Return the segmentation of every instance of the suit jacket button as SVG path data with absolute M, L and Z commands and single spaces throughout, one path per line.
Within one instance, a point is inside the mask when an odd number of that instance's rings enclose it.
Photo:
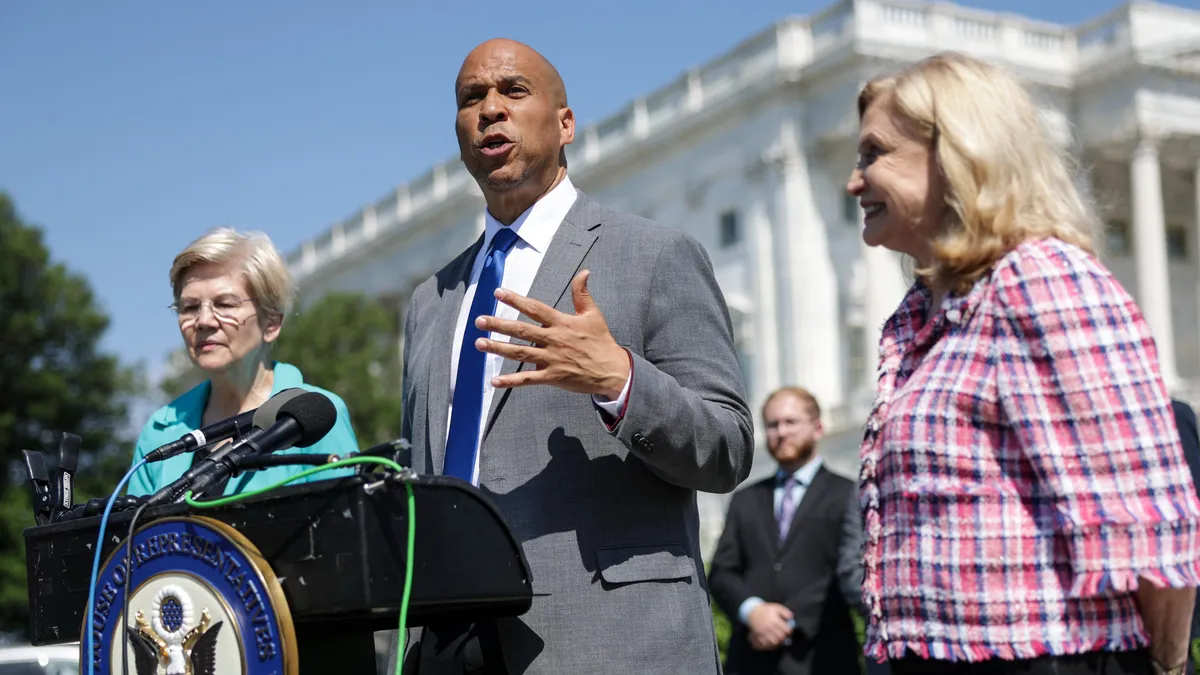
M 783 569 L 781 563 L 775 563 L 773 567 L 774 571 L 779 572 Z

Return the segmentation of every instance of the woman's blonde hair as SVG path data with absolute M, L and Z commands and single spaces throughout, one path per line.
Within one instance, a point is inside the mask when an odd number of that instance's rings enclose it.
M 921 277 L 956 292 L 964 292 L 989 271 L 992 265 L 1024 240 L 1055 237 L 1097 255 L 1098 218 L 1077 188 L 1068 154 L 1053 141 L 1029 93 L 1012 75 L 993 65 L 957 53 L 947 52 L 931 56 L 897 73 L 872 79 L 857 97 L 860 121 L 871 104 L 887 105 L 930 143 L 945 190 L 947 217 L 933 244 L 934 262 L 930 268 L 915 270 Z
M 191 269 L 201 265 L 214 265 L 239 268 L 255 302 L 263 312 L 283 318 L 290 310 L 295 293 L 292 277 L 282 257 L 267 235 L 260 232 L 243 233 L 223 226 L 210 231 L 194 241 L 176 256 L 170 271 L 170 280 L 175 300 L 179 299 L 185 274 Z

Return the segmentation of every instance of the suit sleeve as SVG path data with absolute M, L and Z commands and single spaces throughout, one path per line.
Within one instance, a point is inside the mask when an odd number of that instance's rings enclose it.
M 1187 403 L 1177 400 L 1172 400 L 1172 407 L 1176 424 L 1180 437 L 1184 456 L 1194 483 L 1200 483 L 1200 432 L 1198 432 L 1197 418 L 1193 410 Z
M 840 590 L 847 605 L 864 615 L 866 611 L 863 600 L 862 588 L 863 574 L 863 549 L 864 539 L 862 523 L 862 513 L 859 502 L 857 487 L 849 492 L 849 502 L 846 507 L 838 550 L 836 573 Z
M 710 592 L 715 603 L 733 622 L 737 623 L 738 612 L 742 603 L 751 596 L 744 582 L 745 566 L 745 553 L 741 535 L 741 502 L 738 493 L 731 502 L 723 531 L 720 537 L 710 565 L 709 578 Z
M 400 439 L 410 444 L 412 441 L 413 407 L 414 402 L 410 393 L 412 389 L 409 377 L 412 336 L 414 332 L 417 298 L 415 292 L 409 302 L 405 315 L 403 338 L 401 387 L 402 385 L 401 416 L 401 428 Z M 400 462 L 407 466 L 412 467 L 412 448 L 407 450 L 408 456 L 407 461 Z
M 608 429 L 658 476 L 681 487 L 715 493 L 729 493 L 750 474 L 753 451 L 753 424 L 745 399 L 741 369 L 735 352 L 731 320 L 708 256 L 698 241 L 681 233 L 672 233 L 653 265 L 650 296 L 643 322 L 643 354 L 632 353 L 631 385 L 623 419 Z

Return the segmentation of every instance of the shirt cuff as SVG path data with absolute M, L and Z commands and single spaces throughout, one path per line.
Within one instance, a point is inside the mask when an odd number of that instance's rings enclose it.
M 750 597 L 743 601 L 738 610 L 738 618 L 743 625 L 748 625 L 748 618 L 751 612 L 760 605 L 763 604 L 764 600 L 758 597 Z
M 631 354 L 626 350 L 630 365 L 628 378 L 618 398 L 614 400 L 609 400 L 596 395 L 592 396 L 593 404 L 602 411 L 605 423 L 611 432 L 624 417 L 625 409 L 633 378 L 633 360 Z

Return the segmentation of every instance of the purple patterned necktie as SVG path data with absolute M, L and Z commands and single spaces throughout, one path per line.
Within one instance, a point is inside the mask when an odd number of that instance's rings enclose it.
M 796 476 L 792 474 L 787 477 L 783 487 L 783 492 L 778 520 L 779 528 L 779 540 L 781 544 L 786 538 L 797 506 L 794 488 L 797 484 Z

